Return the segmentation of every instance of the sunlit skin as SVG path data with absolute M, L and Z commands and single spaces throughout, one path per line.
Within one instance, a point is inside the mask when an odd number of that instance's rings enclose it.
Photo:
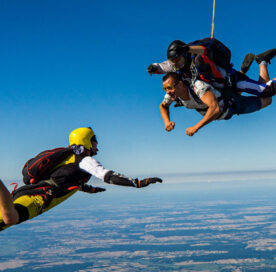
M 8 191 L 0 179 L 0 213 L 2 216 L 4 223 L 8 225 L 13 225 L 18 223 L 19 221 L 19 215 L 13 204 L 12 199 L 12 198 L 9 191 Z
M 189 95 L 187 91 L 187 87 L 185 85 L 182 81 L 174 82 L 176 81 L 172 78 L 168 78 L 167 80 L 163 82 L 163 88 L 166 92 L 171 97 L 174 102 L 177 97 L 183 98 L 181 99 L 187 100 L 189 99 Z
M 186 134 L 189 136 L 193 136 L 199 129 L 207 124 L 216 118 L 220 112 L 220 109 L 216 98 L 211 91 L 207 91 L 201 98 L 202 102 L 208 106 L 208 109 L 204 117 L 195 125 L 186 129 Z M 176 82 L 174 78 L 170 77 L 163 82 L 163 88 L 174 102 L 178 96 L 179 97 L 184 100 L 189 100 L 190 98 L 188 90 L 185 84 L 181 81 Z M 166 131 L 170 131 L 174 129 L 176 123 L 170 121 L 169 114 L 169 106 L 163 102 L 160 105 L 160 110 L 161 116 L 164 122 Z
M 184 85 L 182 81 L 174 82 L 176 81 L 172 78 L 168 78 L 167 80 L 163 82 L 163 88 L 168 95 L 175 101 L 176 97 L 180 97 L 185 100 L 189 99 L 189 97 L 186 86 Z M 169 132 L 169 131 L 173 130 L 175 126 L 175 122 L 170 121 L 169 118 L 169 112 L 167 108 L 162 106 L 161 107 L 162 103 L 160 106 L 160 112 L 165 124 L 165 130 Z

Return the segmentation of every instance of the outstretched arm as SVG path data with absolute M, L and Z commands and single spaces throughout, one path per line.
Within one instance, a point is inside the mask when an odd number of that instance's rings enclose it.
M 93 158 L 89 156 L 87 156 L 79 164 L 80 168 L 107 183 L 112 184 L 124 186 L 128 186 L 135 187 L 139 188 L 147 186 L 151 183 L 161 182 L 163 181 L 159 178 L 148 178 L 141 180 L 129 178 L 115 172 L 114 171 L 105 169 L 100 163 Z M 100 192 L 104 190 L 104 189 L 97 187 L 93 187 L 88 185 L 84 185 L 81 189 L 83 191 L 91 193 Z
M 171 105 L 169 105 L 164 102 L 163 101 L 160 105 L 160 111 L 161 117 L 163 120 L 165 125 L 165 129 L 166 131 L 170 131 L 174 129 L 175 125 L 175 123 L 171 121 L 170 122 L 169 111 L 169 106 Z
M 106 189 L 105 188 L 97 187 L 92 186 L 87 184 L 82 184 L 80 187 L 80 191 L 92 194 L 93 193 L 104 192 Z
M 148 66 L 147 70 L 150 75 L 155 74 L 162 74 L 170 72 L 175 72 L 176 70 L 175 65 L 170 62 L 170 61 L 167 60 L 161 63 L 153 63 Z M 186 48 L 186 52 L 189 53 L 196 55 L 206 55 L 207 53 L 207 49 L 203 46 L 188 46 L 188 45 L 184 48 Z
M 168 60 L 161 63 L 154 63 L 149 65 L 147 69 L 147 70 L 150 75 L 155 74 L 162 74 L 175 71 L 174 65 L 172 64 L 171 64 Z
M 162 180 L 161 179 L 156 177 L 143 179 L 143 180 L 134 179 L 126 177 L 124 175 L 117 173 L 113 171 L 110 171 L 105 175 L 104 182 L 111 184 L 134 187 L 138 188 L 145 187 L 152 183 L 160 182 L 161 184 Z
M 202 102 L 208 106 L 208 109 L 206 113 L 202 119 L 195 125 L 186 129 L 186 133 L 188 136 L 192 136 L 201 128 L 217 118 L 220 113 L 220 109 L 216 98 L 212 92 L 210 91 L 206 91 L 206 92 L 201 98 Z
M 202 55 L 207 52 L 205 47 L 203 46 L 198 45 L 196 46 L 189 46 L 189 50 L 188 52 L 192 54 L 198 55 Z

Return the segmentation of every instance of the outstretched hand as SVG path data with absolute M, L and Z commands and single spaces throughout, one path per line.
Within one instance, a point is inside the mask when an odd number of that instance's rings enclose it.
M 169 131 L 173 130 L 175 126 L 175 122 L 169 121 L 169 122 L 165 124 L 165 130 L 169 132 Z
M 92 193 L 91 194 L 93 193 L 104 192 L 106 189 L 99 187 L 94 187 L 90 185 L 84 184 L 83 186 L 82 184 L 81 191 L 88 193 Z
M 190 127 L 186 129 L 186 134 L 189 136 L 193 136 L 198 130 L 195 126 L 191 127 Z
M 91 185 L 91 191 L 88 193 L 94 193 L 103 192 L 107 189 L 104 188 L 98 187 L 92 187 Z
M 142 180 L 140 180 L 136 179 L 135 182 L 137 186 L 137 188 L 140 188 L 148 186 L 150 184 L 152 184 L 158 182 L 162 183 L 162 179 L 161 179 L 157 177 L 152 177 L 154 178 L 146 178 Z
M 158 67 L 154 64 L 150 64 L 147 69 L 147 72 L 151 75 L 154 73 L 158 71 Z

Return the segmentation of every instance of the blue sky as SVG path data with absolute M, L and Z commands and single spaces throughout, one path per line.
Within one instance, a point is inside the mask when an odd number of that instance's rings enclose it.
M 83 126 L 92 126 L 98 136 L 100 153 L 96 157 L 107 168 L 132 176 L 163 175 L 172 173 L 259 170 L 275 169 L 275 123 L 276 105 L 272 104 L 268 109 L 250 115 L 235 117 L 229 121 L 217 121 L 202 129 L 193 137 L 186 136 L 185 129 L 194 124 L 201 118 L 196 112 L 183 109 L 172 109 L 171 116 L 176 123 L 176 129 L 170 133 L 166 132 L 159 113 L 159 105 L 164 95 L 161 85 L 161 76 L 149 76 L 145 70 L 150 63 L 165 60 L 167 46 L 172 40 L 179 39 L 187 42 L 210 36 L 212 12 L 212 0 L 176 1 L 171 2 L 147 0 L 131 1 L 88 1 L 84 0 L 70 1 L 2 0 L 0 4 L 0 28 L 1 36 L 0 51 L 1 131 L 0 138 L 2 155 L 0 167 L 1 177 L 5 180 L 20 179 L 22 167 L 26 160 L 42 150 L 68 144 L 68 134 L 75 128 Z M 234 67 L 238 69 L 245 54 L 249 52 L 256 53 L 275 47 L 276 38 L 274 34 L 276 2 L 267 0 L 264 5 L 262 1 L 250 0 L 240 1 L 236 0 L 228 1 L 216 0 L 215 37 L 223 41 L 232 51 Z M 255 63 L 247 75 L 257 80 L 258 67 Z M 276 77 L 276 58 L 269 67 L 270 75 Z

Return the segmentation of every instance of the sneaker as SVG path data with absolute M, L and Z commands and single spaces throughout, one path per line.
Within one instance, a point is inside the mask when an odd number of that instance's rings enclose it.
M 248 53 L 245 57 L 241 66 L 241 72 L 245 74 L 249 69 L 252 63 L 255 58 L 255 55 L 251 53 Z
M 263 61 L 265 61 L 270 64 L 270 60 L 276 55 L 276 48 L 269 50 L 255 56 L 255 59 L 258 64 L 259 64 Z

